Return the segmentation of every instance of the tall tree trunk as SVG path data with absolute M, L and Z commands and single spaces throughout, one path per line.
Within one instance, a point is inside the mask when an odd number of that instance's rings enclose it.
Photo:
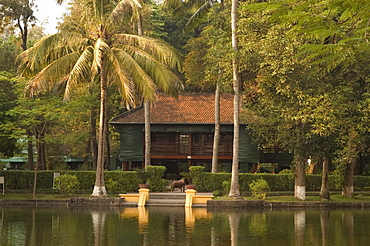
M 37 150 L 37 164 L 40 168 L 41 170 L 45 170 L 46 168 L 46 161 L 45 144 L 44 135 L 45 137 L 46 122 L 42 122 L 44 123 L 38 125 L 35 130 L 36 138 L 37 142 L 36 146 Z
M 299 155 L 295 157 L 295 166 L 294 164 L 295 170 L 295 182 L 294 197 L 301 200 L 305 200 L 306 196 L 305 179 L 305 164 L 307 160 L 301 156 Z
M 107 82 L 105 62 L 103 57 L 101 62 L 100 71 L 101 76 L 100 87 L 101 85 L 100 112 L 99 122 L 98 145 L 98 150 L 97 163 L 96 176 L 95 185 L 93 191 L 91 195 L 93 197 L 98 197 L 107 196 L 107 193 L 104 180 L 104 158 L 106 151 L 106 132 L 107 126 L 106 128 L 107 121 L 106 117 L 107 113 L 106 111 L 107 105 L 106 107 L 107 101 Z
M 97 140 L 96 135 L 97 137 L 96 126 L 96 121 L 97 113 L 95 109 L 93 109 L 91 110 L 90 119 L 90 140 L 91 150 L 92 162 L 92 166 L 93 170 L 96 170 L 97 166 L 98 147 Z
M 353 197 L 354 185 L 354 173 L 355 167 L 358 161 L 358 158 L 353 158 L 352 160 L 346 167 L 343 187 L 342 188 L 342 195 L 343 195 L 350 198 Z
M 150 102 L 147 100 L 145 100 L 144 104 L 145 124 L 144 123 L 145 130 L 144 128 L 145 134 L 145 168 L 147 168 L 151 163 L 151 139 L 150 116 Z
M 37 181 L 38 166 L 37 162 L 34 169 L 34 175 L 33 190 L 33 199 L 36 199 Z
M 27 148 L 27 154 L 28 158 L 27 162 L 28 166 L 28 169 L 32 171 L 33 169 L 34 171 L 34 160 L 33 141 L 31 140 L 33 136 L 32 132 L 29 129 L 27 132 L 28 137 Z
M 212 168 L 211 172 L 213 173 L 217 173 L 219 169 L 218 160 L 219 151 L 220 133 L 220 88 L 219 83 L 216 83 L 215 100 L 214 99 L 215 107 L 215 129 L 214 134 L 213 149 L 212 164 Z
M 346 167 L 346 169 L 344 175 L 344 182 L 342 188 L 342 195 L 346 196 L 350 198 L 353 197 L 354 185 L 354 174 L 355 168 L 358 163 L 358 151 L 356 146 L 357 146 L 358 133 L 354 130 L 351 129 L 348 134 L 348 142 L 346 150 L 346 156 L 349 161 L 349 162 Z
M 147 168 L 150 164 L 151 166 L 151 135 L 150 116 L 150 104 L 149 100 L 145 99 L 144 100 L 144 124 L 145 140 L 145 144 L 144 163 L 144 167 Z M 138 26 L 138 34 L 139 36 L 143 35 L 143 30 L 141 16 L 138 16 L 137 24 Z
M 326 200 L 330 200 L 329 186 L 328 177 L 329 164 L 329 160 L 326 156 L 323 161 L 322 176 L 322 183 L 321 187 L 320 196 L 321 198 Z
M 108 127 L 108 124 L 104 125 L 106 126 L 105 132 L 106 140 L 106 149 L 104 165 L 104 169 L 106 170 L 110 170 L 110 155 L 111 157 L 110 150 L 110 143 L 109 138 L 110 140 L 110 135 Z
M 239 98 L 240 81 L 240 77 L 238 69 L 238 63 L 237 54 L 238 50 L 237 29 L 237 20 L 238 16 L 237 11 L 238 0 L 232 0 L 231 15 L 232 44 L 233 52 L 234 52 L 232 61 L 233 67 L 233 78 L 234 100 L 234 126 L 233 149 L 232 174 L 231 177 L 231 185 L 230 189 L 229 196 L 235 199 L 239 199 L 240 195 L 238 175 L 239 169 L 239 104 L 240 96 Z

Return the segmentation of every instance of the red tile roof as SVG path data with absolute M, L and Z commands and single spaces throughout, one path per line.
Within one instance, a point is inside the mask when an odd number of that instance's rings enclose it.
M 150 118 L 151 116 L 150 123 L 183 123 L 206 124 L 214 124 L 214 93 L 184 93 L 179 95 L 177 99 L 163 94 L 159 95 L 156 103 L 151 107 Z M 220 97 L 220 123 L 233 124 L 233 94 L 222 94 Z M 144 123 L 144 111 L 143 107 L 139 107 L 124 113 L 123 113 L 112 119 L 111 123 L 115 124 L 124 123 Z

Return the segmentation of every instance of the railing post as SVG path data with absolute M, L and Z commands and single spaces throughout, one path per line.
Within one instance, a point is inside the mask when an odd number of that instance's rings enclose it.
M 149 189 L 145 188 L 141 188 L 140 190 L 139 188 L 139 196 L 138 207 L 144 207 L 146 203 L 146 202 L 149 198 Z
M 187 189 L 186 192 L 186 196 L 185 207 L 192 207 L 193 202 L 195 197 L 196 191 L 193 189 Z

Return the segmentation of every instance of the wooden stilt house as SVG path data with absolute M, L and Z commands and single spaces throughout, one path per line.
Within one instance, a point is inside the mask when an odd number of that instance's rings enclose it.
M 157 102 L 151 108 L 150 114 L 151 130 L 151 163 L 154 165 L 163 165 L 167 167 L 167 174 L 168 178 L 176 177 L 180 172 L 187 171 L 188 167 L 192 165 L 202 165 L 206 166 L 206 170 L 211 170 L 214 129 L 214 94 L 210 93 L 183 93 L 177 98 L 164 95 L 159 95 Z M 121 114 L 111 120 L 110 124 L 114 125 L 120 134 L 120 150 L 119 159 L 122 164 L 122 170 L 131 170 L 136 167 L 143 167 L 144 155 L 144 107 L 139 107 Z M 220 101 L 220 107 L 221 137 L 219 147 L 219 156 L 218 160 L 220 164 L 221 170 L 230 171 L 231 167 L 233 146 L 233 96 L 230 94 L 222 94 Z M 252 143 L 251 138 L 246 129 L 245 124 L 242 124 L 240 129 L 240 164 L 242 171 L 246 172 L 251 169 L 259 162 L 259 152 L 256 145 Z

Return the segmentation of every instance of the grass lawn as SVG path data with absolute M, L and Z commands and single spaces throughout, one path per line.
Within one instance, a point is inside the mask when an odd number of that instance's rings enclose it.
M 330 194 L 330 198 L 329 202 L 370 202 L 370 195 L 355 195 L 353 198 L 349 198 L 344 196 L 340 194 L 332 194 L 331 196 Z M 298 201 L 302 201 L 291 196 L 266 196 L 266 201 L 273 202 L 281 202 Z M 318 196 L 306 196 L 306 200 L 304 201 L 322 201 L 322 199 Z
M 317 201 L 318 202 L 323 200 L 318 196 L 314 195 L 306 196 L 306 200 L 304 201 L 297 199 L 292 195 L 267 195 L 265 199 L 266 201 L 271 202 L 298 202 L 313 201 Z M 327 202 L 370 202 L 370 194 L 355 194 L 354 198 L 349 198 L 344 196 L 340 194 L 331 194 L 330 196 L 330 200 Z M 214 199 L 218 200 L 232 200 L 228 195 L 220 197 Z M 255 200 L 257 199 L 251 196 L 246 196 L 248 197 L 243 197 L 244 199 L 249 200 Z

